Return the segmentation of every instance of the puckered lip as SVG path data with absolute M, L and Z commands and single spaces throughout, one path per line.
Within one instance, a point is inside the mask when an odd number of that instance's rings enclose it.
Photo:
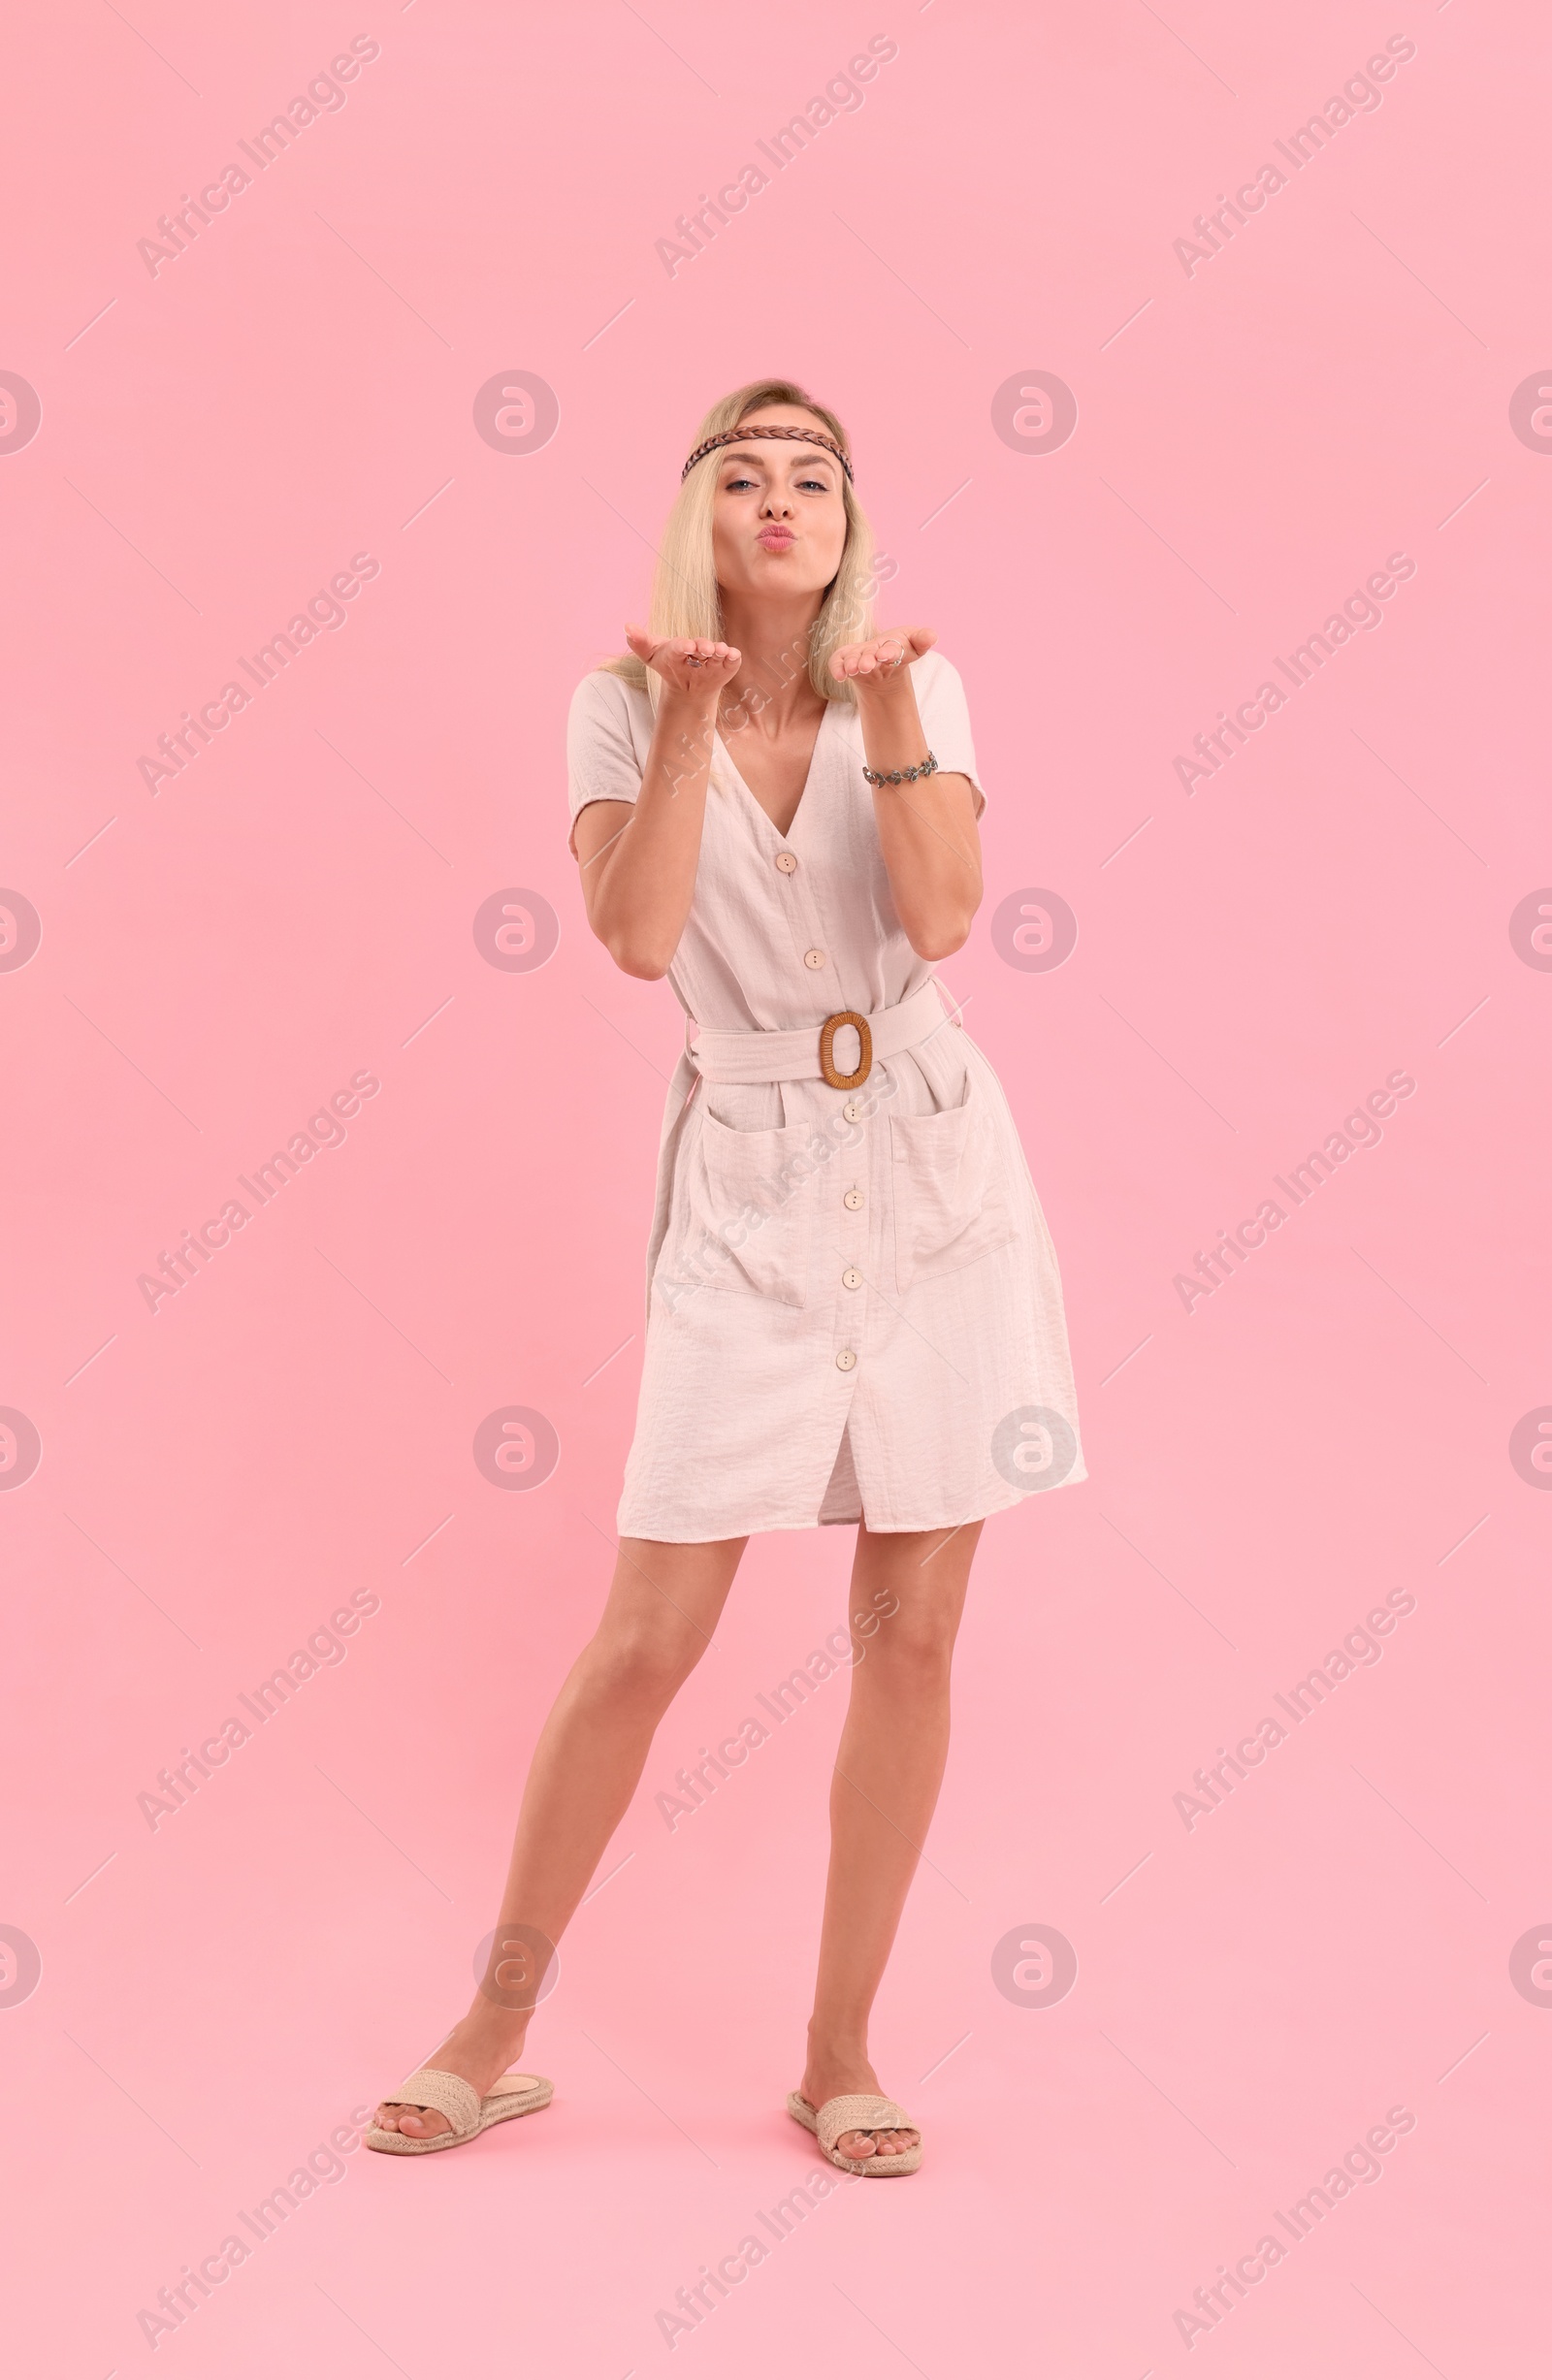
M 784 550 L 796 542 L 795 534 L 784 529 L 772 528 L 759 532 L 757 541 L 769 550 Z

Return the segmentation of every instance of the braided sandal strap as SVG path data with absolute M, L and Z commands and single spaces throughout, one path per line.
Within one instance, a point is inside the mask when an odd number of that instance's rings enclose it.
M 480 2096 L 466 2079 L 444 2070 L 421 2069 L 407 2078 L 394 2096 L 396 2103 L 436 2109 L 446 2117 L 454 2133 L 463 2138 L 477 2129 L 481 2107 Z
M 833 2150 L 840 2138 L 849 2133 L 876 2134 L 889 2131 L 918 2129 L 900 2106 L 891 2100 L 875 2094 L 850 2094 L 838 2096 L 826 2102 L 818 2113 L 817 2134 L 822 2146 L 827 2151 Z

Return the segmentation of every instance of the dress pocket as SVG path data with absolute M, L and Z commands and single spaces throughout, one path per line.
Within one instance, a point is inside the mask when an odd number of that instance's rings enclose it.
M 798 1308 L 805 1304 L 817 1201 L 814 1178 L 822 1167 L 809 1146 L 814 1135 L 807 1123 L 756 1131 L 734 1130 L 702 1110 L 699 1131 L 686 1152 L 683 1221 L 671 1272 L 660 1275 L 660 1291 L 673 1304 L 695 1289 L 765 1297 Z
M 903 1295 L 917 1281 L 962 1269 L 1008 1242 L 1015 1235 L 1016 1223 L 1006 1184 L 1000 1177 L 992 1119 L 986 1098 L 971 1077 L 961 1106 L 921 1115 L 893 1115 L 890 1121 L 896 1290 Z

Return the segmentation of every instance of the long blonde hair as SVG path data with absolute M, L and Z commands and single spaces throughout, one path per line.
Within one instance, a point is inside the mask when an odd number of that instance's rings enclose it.
M 713 558 L 713 515 L 720 449 L 701 458 L 684 479 L 663 532 L 649 610 L 649 630 L 655 638 L 682 637 L 719 640 L 723 637 L 722 609 Z M 842 490 L 847 528 L 841 562 L 807 638 L 806 665 L 811 684 L 824 699 L 856 700 L 851 684 L 838 685 L 827 668 L 834 651 L 872 634 L 873 535 L 849 477 L 842 472 Z M 792 381 L 767 378 L 745 386 L 713 404 L 691 441 L 691 450 L 773 404 L 800 407 L 812 413 L 845 451 L 851 450 L 840 419 Z M 607 659 L 601 666 L 634 686 L 647 689 L 655 706 L 662 682 L 634 654 Z

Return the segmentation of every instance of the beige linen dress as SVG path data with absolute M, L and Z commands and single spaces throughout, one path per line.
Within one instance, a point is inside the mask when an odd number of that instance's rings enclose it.
M 617 1519 L 620 1534 L 687 1543 L 861 1519 L 881 1532 L 954 1528 L 1084 1476 L 1057 1262 L 1002 1086 L 901 930 L 882 854 L 856 707 L 832 699 L 824 716 L 803 795 L 788 833 L 780 835 L 716 739 L 694 900 L 668 979 L 691 1022 L 666 1103 L 647 1267 L 647 1334 L 637 1421 Z M 697 1035 L 790 1033 L 850 1009 L 874 1019 L 919 993 L 917 1045 L 878 1059 L 861 1087 L 836 1091 L 811 1067 L 808 1080 L 703 1079 L 693 1057 Z M 568 738 L 570 815 L 596 800 L 635 800 L 654 729 L 648 695 L 601 670 L 584 678 L 572 701 Z M 926 741 L 944 770 L 964 773 L 985 808 L 958 673 L 934 649 L 912 668 Z M 835 1037 L 834 1071 L 857 1070 L 858 1039 L 849 1026 Z

